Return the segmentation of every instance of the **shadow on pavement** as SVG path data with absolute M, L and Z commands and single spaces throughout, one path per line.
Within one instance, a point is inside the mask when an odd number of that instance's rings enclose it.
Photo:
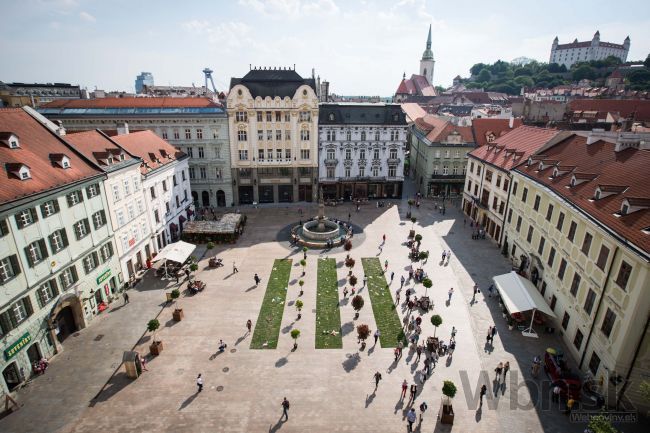
M 108 400 L 115 395 L 120 391 L 133 382 L 133 380 L 127 377 L 126 372 L 119 372 L 112 377 L 109 381 L 108 384 L 95 399 L 92 400 L 91 405 L 93 405 L 98 402 L 103 402 Z

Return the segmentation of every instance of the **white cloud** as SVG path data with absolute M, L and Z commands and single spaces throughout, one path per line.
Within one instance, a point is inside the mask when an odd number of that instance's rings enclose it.
M 268 0 L 264 1 L 260 0 L 239 0 L 239 4 L 256 12 L 274 18 L 290 18 L 294 19 L 302 16 L 325 15 L 332 15 L 338 13 L 339 9 L 334 0 Z
M 53 21 L 49 23 L 49 27 L 54 30 L 59 30 L 61 27 L 61 23 L 57 21 Z
M 80 18 L 83 20 L 87 22 L 92 23 L 96 22 L 96 18 L 88 12 L 83 11 L 79 13 Z
M 218 45 L 226 51 L 242 47 L 254 42 L 249 38 L 250 28 L 246 23 L 234 21 L 230 22 L 213 24 L 206 20 L 192 20 L 182 23 L 182 27 L 188 32 L 201 35 L 207 35 L 208 41 L 212 44 Z

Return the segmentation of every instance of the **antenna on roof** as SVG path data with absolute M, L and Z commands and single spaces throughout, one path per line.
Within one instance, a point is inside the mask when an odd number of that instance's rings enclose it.
M 296 66 L 294 62 L 293 68 L 294 72 L 296 70 Z
M 249 64 L 249 70 L 252 70 L 252 64 Z

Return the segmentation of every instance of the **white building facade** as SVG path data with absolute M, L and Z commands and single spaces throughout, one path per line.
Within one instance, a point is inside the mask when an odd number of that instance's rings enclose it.
M 402 194 L 402 186 L 404 178 L 404 165 L 408 131 L 406 117 L 399 104 L 388 104 L 339 103 L 335 104 L 321 104 L 319 119 L 319 182 L 322 186 L 324 197 L 331 200 L 348 200 L 374 198 L 400 198 Z
M 564 65 L 569 69 L 574 63 L 581 62 L 586 62 L 594 60 L 603 60 L 610 56 L 618 57 L 622 62 L 626 62 L 630 47 L 630 39 L 628 35 L 622 44 L 618 44 L 600 41 L 600 34 L 598 30 L 594 35 L 591 41 L 580 42 L 576 39 L 571 43 L 563 44 L 559 44 L 559 40 L 556 36 L 553 42 L 550 55 L 549 63 L 556 63 L 560 65 Z

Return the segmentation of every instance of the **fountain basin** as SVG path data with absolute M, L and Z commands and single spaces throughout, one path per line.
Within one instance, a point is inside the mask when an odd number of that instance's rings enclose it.
M 309 221 L 303 224 L 301 232 L 303 238 L 310 240 L 323 241 L 332 240 L 338 236 L 339 236 L 341 229 L 338 224 L 326 219 L 321 219 L 319 220 Z

